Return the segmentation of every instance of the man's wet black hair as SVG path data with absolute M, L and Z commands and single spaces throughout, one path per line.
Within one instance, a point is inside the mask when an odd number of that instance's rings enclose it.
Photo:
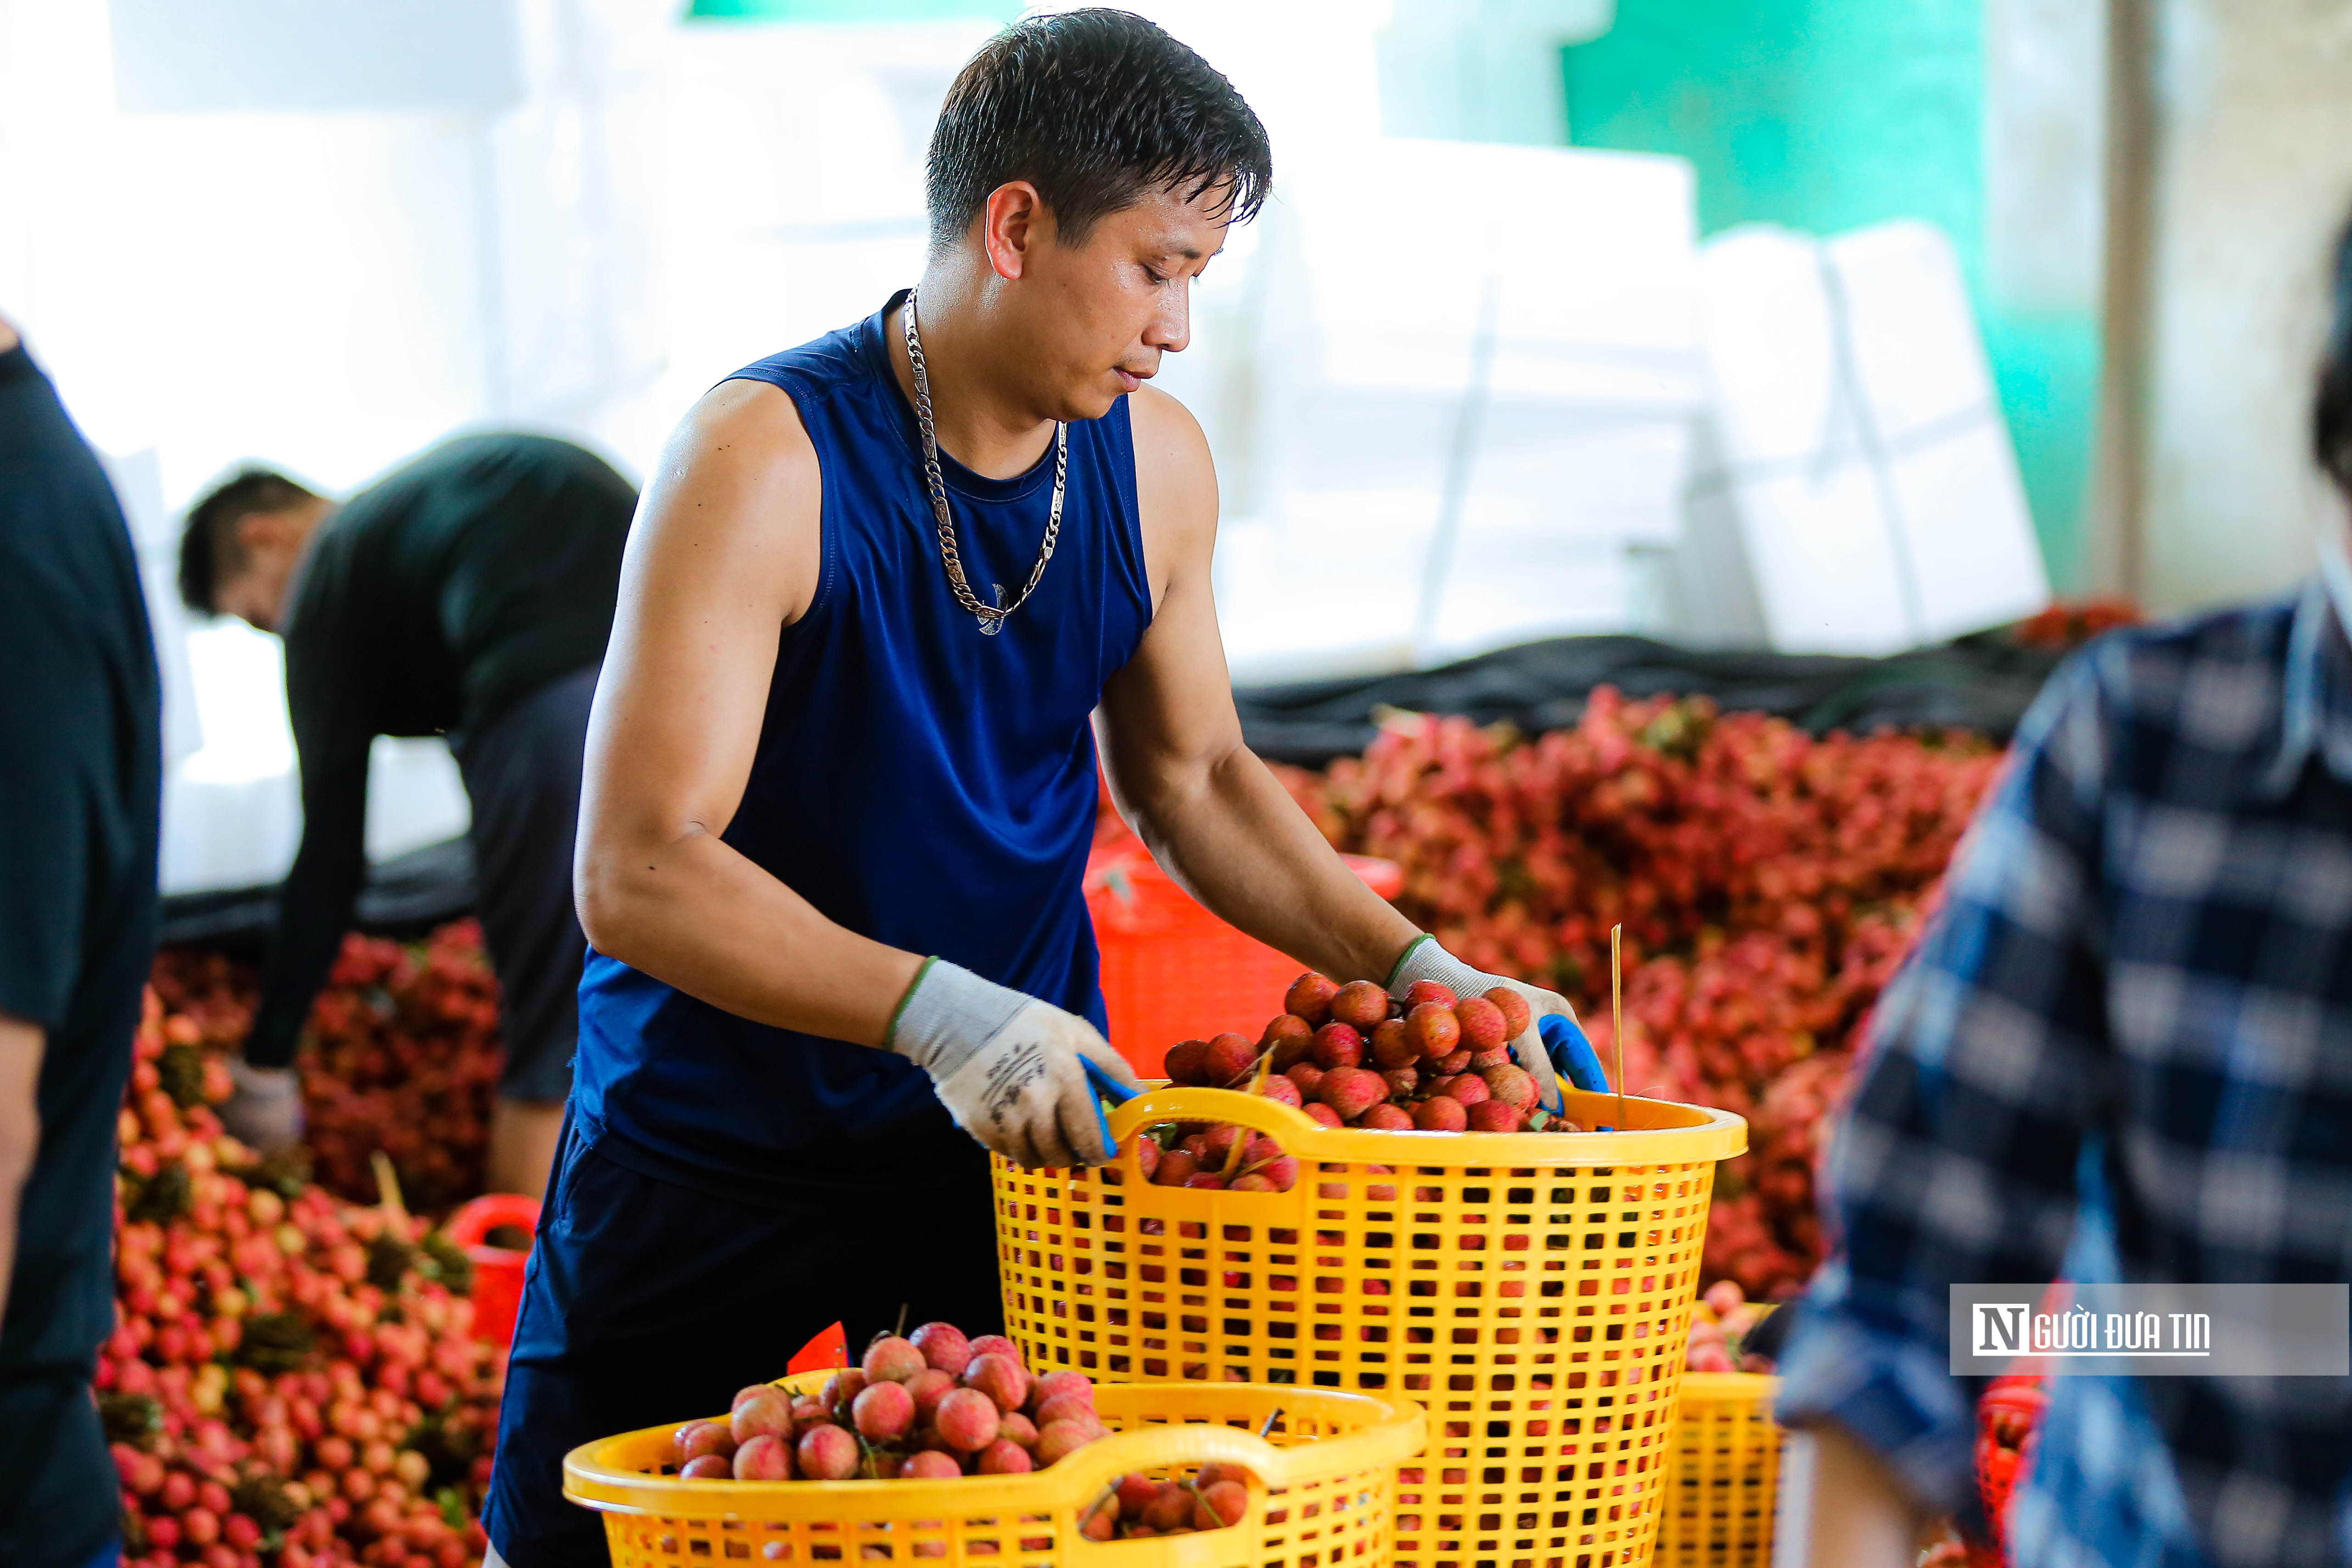
M 989 41 L 961 71 L 946 96 L 928 150 L 927 191 L 933 248 L 945 249 L 966 234 L 992 191 L 1013 180 L 1032 183 L 1054 214 L 1060 242 L 1081 244 L 1097 221 L 1163 189 L 1189 200 L 1213 190 L 1231 222 L 1247 222 L 1262 204 L 1271 180 L 1271 151 L 1263 124 L 1230 82 L 1190 48 L 1145 18 L 1115 9 L 1090 8 L 1024 18 Z
M 249 466 L 214 487 L 191 508 L 182 535 L 178 565 L 178 587 L 184 605 L 205 615 L 218 614 L 217 597 L 223 582 L 241 569 L 245 553 L 236 539 L 236 525 L 247 516 L 290 510 L 320 497 L 282 473 Z
M 2316 461 L 2348 497 L 2352 497 L 2352 223 L 2348 223 L 2337 240 L 2332 273 L 2333 319 L 2318 382 L 2313 418 L 2313 450 Z

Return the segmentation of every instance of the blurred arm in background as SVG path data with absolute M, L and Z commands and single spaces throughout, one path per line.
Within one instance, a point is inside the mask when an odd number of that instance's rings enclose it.
M 7 1302 L 16 1249 L 20 1200 L 37 1150 L 40 1132 L 37 1098 L 40 1064 L 46 1042 L 46 1030 L 32 1021 L 0 1012 L 0 1310 Z

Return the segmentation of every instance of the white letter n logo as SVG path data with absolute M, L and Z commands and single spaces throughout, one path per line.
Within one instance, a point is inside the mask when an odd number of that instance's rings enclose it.
M 2028 1308 L 2026 1303 L 1977 1303 L 1975 1310 L 1975 1330 L 1970 1354 L 1980 1356 L 2015 1354 L 2024 1350 L 2024 1322 Z

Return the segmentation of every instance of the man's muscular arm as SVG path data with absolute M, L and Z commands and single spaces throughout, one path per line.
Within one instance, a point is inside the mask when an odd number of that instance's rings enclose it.
M 1153 622 L 1131 661 L 1106 687 L 1098 718 L 1108 781 L 1119 809 L 1165 869 L 1213 912 L 1265 943 L 1336 978 L 1383 981 L 1418 931 L 1350 872 L 1260 759 L 1244 744 L 1216 621 L 1210 575 L 1218 510 L 1213 467 L 1199 427 L 1177 402 L 1149 388 L 1130 395 L 1139 507 L 1157 606 Z
M 613 634 L 598 686 L 587 744 L 574 885 L 583 929 L 598 950 L 698 998 L 756 1021 L 870 1046 L 878 1045 L 923 959 L 846 931 L 720 839 L 741 801 L 768 702 L 780 629 L 808 608 L 819 576 L 819 474 L 816 455 L 787 395 L 766 383 L 728 382 L 706 395 L 666 448 L 629 539 Z

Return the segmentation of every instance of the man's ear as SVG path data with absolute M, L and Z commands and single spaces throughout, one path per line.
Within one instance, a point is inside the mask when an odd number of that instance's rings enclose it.
M 982 245 L 993 272 L 1009 281 L 1024 276 L 1027 256 L 1040 246 L 1052 242 L 1054 220 L 1035 187 L 1026 181 L 1013 181 L 992 191 L 981 218 Z
M 290 529 L 291 520 L 286 514 L 272 512 L 249 512 L 238 518 L 234 528 L 234 537 L 236 549 L 240 555 L 248 558 L 257 552 L 265 553 L 283 544 Z

